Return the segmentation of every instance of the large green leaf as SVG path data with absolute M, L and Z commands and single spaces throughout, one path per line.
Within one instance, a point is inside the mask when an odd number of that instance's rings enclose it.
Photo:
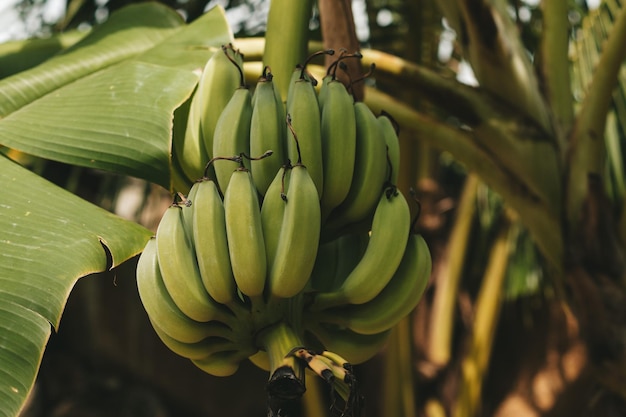
M 52 326 L 58 326 L 63 309 L 70 292 L 78 278 L 107 269 L 107 250 L 112 259 L 112 268 L 140 252 L 152 232 L 138 225 L 122 219 L 81 199 L 41 178 L 4 157 L 0 157 L 0 179 L 3 189 L 0 199 L 0 416 L 16 416 L 22 406 L 34 382 Z
M 103 169 L 135 176 L 169 187 L 172 122 L 172 114 L 193 92 L 202 69 L 216 47 L 233 39 L 222 9 L 215 8 L 189 25 L 171 24 L 178 19 L 167 15 L 162 6 L 148 3 L 123 9 L 113 23 L 106 23 L 62 54 L 32 69 L 0 81 L 0 109 L 0 144 L 40 157 L 77 165 Z M 152 24 L 150 18 L 161 23 Z
M 173 112 L 192 95 L 201 71 L 213 51 L 212 47 L 231 41 L 232 37 L 222 9 L 215 9 L 187 26 L 174 12 L 154 2 L 124 8 L 74 46 L 33 68 L 0 81 L 0 144 L 40 157 L 137 176 L 168 187 Z M 151 232 L 136 224 L 125 221 L 74 196 L 0 155 L 0 182 L 3 192 L 0 198 L 0 417 L 17 415 L 33 385 L 52 326 L 57 327 L 67 298 L 78 278 L 119 264 L 140 252 Z

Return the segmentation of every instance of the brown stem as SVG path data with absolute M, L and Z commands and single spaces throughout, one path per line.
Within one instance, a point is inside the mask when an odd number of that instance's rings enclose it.
M 318 0 L 318 6 L 320 11 L 321 21 L 321 30 L 323 37 L 324 48 L 338 50 L 345 49 L 351 52 L 355 52 L 359 50 L 359 44 L 356 33 L 350 0 Z M 346 60 L 349 74 L 354 78 L 360 77 L 362 73 L 360 63 L 356 60 Z M 354 95 L 356 100 L 359 101 L 363 99 L 363 85 L 355 87 Z M 338 78 L 347 86 L 348 78 L 345 74 L 339 74 Z M 330 66 L 334 60 L 331 56 L 326 56 L 326 67 Z

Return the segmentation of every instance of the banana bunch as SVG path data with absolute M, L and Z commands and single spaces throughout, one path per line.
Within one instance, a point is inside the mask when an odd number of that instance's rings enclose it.
M 302 64 L 293 71 L 286 102 L 282 101 L 270 68 L 266 67 L 252 92 L 245 84 L 240 55 L 227 45 L 210 59 L 192 100 L 184 138 L 173 145 L 178 165 L 193 184 L 188 192 L 176 194 L 174 203 L 166 210 L 155 235 L 140 256 L 137 272 L 138 293 L 157 335 L 165 345 L 209 374 L 223 376 L 236 372 L 241 361 L 248 359 L 270 372 L 278 388 L 285 369 L 320 366 L 318 375 L 340 374 L 342 379 L 351 380 L 343 364 L 365 362 L 383 348 L 391 328 L 414 309 L 427 284 L 431 269 L 430 251 L 421 235 L 414 234 L 408 201 L 396 187 L 400 156 L 396 124 L 387 113 L 376 116 L 363 102 L 355 102 L 348 88 L 335 78 L 342 59 L 358 55 L 341 53 L 320 86 Z M 332 382 L 343 399 L 355 398 L 351 386 Z

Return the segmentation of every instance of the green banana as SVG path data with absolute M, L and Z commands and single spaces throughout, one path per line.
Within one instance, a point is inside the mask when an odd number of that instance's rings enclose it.
M 339 260 L 338 245 L 338 238 L 333 240 L 320 244 L 318 249 L 316 258 L 307 289 L 307 292 L 329 292 L 336 289 L 333 284 Z
M 262 295 L 265 284 L 267 269 L 267 264 L 259 204 L 258 195 L 248 168 L 241 166 L 233 173 L 224 195 L 224 204 L 226 229 L 230 259 L 235 280 L 240 291 L 250 297 L 257 297 Z
M 219 351 L 200 359 L 193 359 L 192 362 L 196 367 L 209 374 L 214 376 L 223 377 L 230 376 L 236 373 L 240 366 L 242 360 L 255 353 L 250 350 L 243 351 L 239 349 L 233 349 L 235 350 Z
M 227 321 L 231 316 L 223 306 L 212 300 L 203 286 L 192 242 L 191 237 L 186 235 L 185 227 L 180 205 L 172 205 L 165 212 L 159 224 L 156 234 L 156 247 L 159 265 L 165 286 L 173 301 L 184 314 L 194 320 L 202 322 L 213 320 Z
M 236 285 L 232 270 L 227 240 L 225 215 L 223 202 L 214 181 L 206 178 L 194 185 L 197 190 L 192 202 L 193 214 L 193 228 L 192 232 L 199 269 L 205 289 L 212 298 L 219 303 L 229 305 L 237 298 Z
M 283 219 L 275 258 L 269 269 L 268 278 L 269 291 L 272 296 L 282 298 L 291 298 L 303 290 L 307 283 L 314 265 L 320 236 L 321 216 L 318 193 L 314 183 L 305 166 L 298 163 L 292 167 L 287 192 Z
M 428 283 L 432 265 L 429 248 L 421 235 L 411 235 L 401 262 L 396 272 L 385 288 L 372 300 L 366 303 L 357 305 L 349 305 L 323 311 L 315 319 L 322 322 L 334 324 L 349 328 L 358 334 L 375 334 L 390 329 L 413 310 L 419 301 Z
M 287 92 L 287 97 L 284 103 L 288 103 L 293 101 L 293 94 L 294 90 L 292 86 L 293 86 L 295 82 L 302 78 L 311 83 L 311 87 L 314 89 L 317 84 L 317 80 L 310 74 L 302 64 L 297 64 L 292 73 L 290 78 L 288 91 Z
M 238 347 L 233 341 L 221 336 L 210 336 L 197 342 L 191 343 L 182 342 L 170 336 L 161 328 L 156 320 L 151 320 L 151 324 L 157 335 L 164 345 L 179 356 L 191 359 L 201 359 L 214 352 L 232 349 Z M 216 328 L 215 333 L 225 333 L 226 330 Z
M 175 150 L 182 169 L 186 176 L 192 180 L 202 177 L 207 163 L 211 156 L 213 145 L 213 135 L 218 118 L 239 84 L 239 74 L 231 62 L 229 57 L 243 65 L 242 55 L 233 50 L 232 44 L 217 50 L 206 63 L 192 99 L 187 120 L 187 126 L 183 140 L 174 141 Z
M 375 208 L 386 179 L 387 164 L 386 157 L 386 145 L 376 118 L 367 105 L 357 101 L 354 105 L 357 134 L 354 171 L 349 192 L 345 199 L 333 212 L 328 222 L 328 229 L 339 229 L 343 226 L 356 223 L 368 217 Z
M 360 364 L 374 357 L 385 345 L 388 339 L 390 331 L 385 331 L 380 333 L 369 335 L 358 334 L 348 329 L 335 326 L 324 325 L 314 321 L 305 321 L 306 331 L 314 337 L 324 349 L 333 352 L 342 357 L 351 364 Z
M 256 86 L 252 100 L 252 111 L 250 127 L 250 154 L 259 156 L 269 149 L 273 151 L 272 157 L 264 158 L 253 163 L 250 168 L 257 189 L 261 195 L 265 194 L 276 173 L 285 162 L 286 157 L 285 140 L 285 111 L 283 102 L 273 84 L 271 71 L 266 67 Z
M 273 263 L 276 256 L 283 220 L 286 205 L 284 199 L 287 196 L 284 193 L 288 186 L 291 170 L 291 165 L 285 165 L 280 168 L 274 177 L 268 188 L 262 203 L 261 210 L 261 221 L 266 252 L 267 266 L 270 267 Z
M 370 240 L 369 231 L 361 231 L 342 235 L 337 240 L 338 261 L 336 270 L 333 278 L 332 285 L 333 290 L 340 288 L 346 279 L 362 259 Z
M 400 146 L 398 136 L 397 122 L 388 113 L 383 111 L 377 118 L 378 121 L 381 127 L 381 131 L 387 147 L 388 169 L 389 171 L 387 176 L 388 180 L 391 184 L 397 185 L 398 178 L 400 167 Z
M 250 91 L 246 85 L 244 75 L 242 69 L 233 61 L 232 65 L 236 66 L 240 73 L 240 86 L 235 91 L 220 115 L 217 121 L 213 137 L 213 157 L 218 158 L 222 157 L 227 158 L 243 154 L 249 155 L 250 151 L 250 131 L 252 112 L 251 95 Z M 215 172 L 216 179 L 221 191 L 225 192 L 233 170 L 227 159 L 226 161 L 215 161 L 212 165 Z
M 193 206 L 198 189 L 199 181 L 196 181 L 191 187 L 186 197 L 184 197 L 181 192 L 179 195 L 181 198 L 181 211 L 183 219 L 185 230 L 187 236 L 192 237 L 193 235 L 193 214 L 195 207 Z M 193 244 L 193 240 L 191 243 Z
M 170 192 L 177 192 L 186 193 L 189 191 L 193 184 L 184 172 L 176 154 L 173 154 L 171 159 L 170 172 Z
M 407 241 L 411 225 L 409 206 L 403 195 L 394 187 L 390 186 L 381 195 L 374 214 L 369 242 L 362 258 L 346 278 L 339 289 L 333 292 L 317 294 L 312 309 L 319 310 L 334 306 L 345 304 L 362 304 L 368 302 L 378 295 L 392 277 L 401 261 Z
M 315 184 L 318 192 L 318 200 L 323 191 L 322 139 L 321 134 L 321 116 L 315 90 L 311 81 L 307 79 L 303 68 L 301 76 L 290 85 L 290 90 L 291 101 L 287 100 L 287 112 L 288 122 L 291 126 L 288 131 L 287 140 L 287 154 L 291 161 L 301 160 L 308 167 L 309 173 Z M 294 138 L 294 132 L 298 136 Z
M 146 245 L 138 261 L 136 273 L 137 283 L 140 299 L 151 321 L 158 323 L 163 332 L 173 338 L 186 343 L 195 343 L 213 334 L 215 322 L 199 322 L 193 320 L 181 312 L 172 299 L 164 285 L 159 267 L 155 237 L 151 238 Z
M 249 357 L 250 362 L 262 370 L 269 372 L 271 370 L 269 357 L 266 351 L 259 350 L 254 354 Z
M 324 187 L 321 199 L 322 210 L 325 217 L 346 198 L 351 186 L 355 163 L 356 141 L 356 118 L 353 98 L 342 83 L 338 80 L 333 79 L 324 81 L 325 88 L 325 98 L 321 105 L 321 127 L 323 166 Z

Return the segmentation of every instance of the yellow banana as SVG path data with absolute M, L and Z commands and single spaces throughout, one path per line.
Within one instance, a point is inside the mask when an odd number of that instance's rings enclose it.
M 356 152 L 354 170 L 352 181 L 348 194 L 344 200 L 333 212 L 329 221 L 329 228 L 339 229 L 343 226 L 356 223 L 368 217 L 375 208 L 386 179 L 387 162 L 386 157 L 386 146 L 376 117 L 364 103 L 358 101 L 354 106 L 357 131 L 356 142 Z
M 291 161 L 301 160 L 307 167 L 318 192 L 318 196 L 322 195 L 323 187 L 322 143 L 321 132 L 321 117 L 316 93 L 311 81 L 307 79 L 303 68 L 300 78 L 292 82 L 289 95 L 292 99 L 287 101 L 287 113 L 291 127 L 288 131 L 287 138 L 287 154 Z M 297 135 L 295 139 L 293 132 Z
M 217 121 L 213 137 L 213 157 L 232 157 L 237 155 L 250 153 L 250 128 L 252 113 L 251 94 L 245 83 L 244 75 L 242 69 L 233 61 L 232 65 L 236 66 L 240 73 L 240 86 L 235 91 L 220 115 Z M 229 161 L 216 161 L 212 164 L 218 184 L 220 188 L 221 192 L 225 192 L 233 170 Z
M 205 289 L 214 300 L 222 304 L 231 304 L 237 297 L 235 280 L 233 275 L 227 241 L 225 215 L 223 202 L 216 185 L 213 180 L 205 178 L 194 185 L 197 190 L 192 201 L 193 225 L 192 234 L 200 273 Z
M 401 262 L 393 277 L 384 289 L 372 300 L 364 304 L 343 306 L 333 309 L 324 310 L 316 319 L 322 322 L 330 323 L 349 328 L 355 332 L 362 334 L 375 334 L 390 329 L 413 310 L 419 301 L 428 283 L 432 265 L 430 253 L 427 245 L 421 235 L 411 235 Z
M 285 108 L 272 80 L 272 75 L 267 66 L 256 86 L 252 100 L 253 106 L 250 127 L 250 154 L 259 156 L 269 149 L 273 151 L 273 156 L 256 161 L 249 166 L 257 189 L 261 195 L 265 195 L 266 191 L 274 177 L 276 173 L 285 162 L 286 158 L 285 139 Z
M 325 98 L 321 105 L 321 127 L 324 187 L 321 199 L 322 212 L 326 216 L 346 198 L 351 186 L 355 162 L 356 140 L 356 118 L 353 98 L 342 83 L 335 79 L 326 79 L 324 83 L 325 87 Z
M 304 289 L 308 281 L 315 262 L 320 235 L 321 215 L 317 190 L 313 181 L 304 165 L 297 163 L 292 167 L 289 181 L 282 224 L 275 257 L 269 269 L 268 280 L 270 295 L 281 298 L 289 298 L 294 296 Z
M 242 64 L 242 56 L 232 49 L 231 44 L 216 51 L 207 62 L 205 66 L 190 105 L 185 134 L 180 140 L 174 142 L 175 152 L 186 176 L 192 180 L 202 177 L 206 165 L 211 156 L 213 140 L 213 135 L 218 118 L 239 84 L 239 73 L 230 60 L 228 56 Z
M 286 204 L 284 200 L 289 182 L 291 166 L 284 165 L 279 169 L 267 190 L 261 206 L 261 221 L 266 252 L 267 266 L 269 267 L 273 264 L 277 251 L 278 243 L 281 231 Z
M 182 313 L 170 296 L 163 282 L 157 257 L 156 240 L 152 237 L 146 245 L 138 261 L 136 273 L 138 290 L 141 301 L 151 321 L 158 323 L 163 332 L 173 338 L 186 343 L 195 343 L 213 334 L 215 322 L 201 322 L 195 321 Z
M 213 320 L 227 321 L 230 315 L 224 307 L 212 300 L 202 284 L 202 279 L 200 275 L 193 246 L 191 242 L 191 237 L 186 235 L 181 209 L 178 205 L 172 205 L 165 212 L 158 226 L 156 234 L 156 249 L 158 257 L 158 261 L 164 284 L 173 301 L 184 314 L 194 320 L 202 322 Z
M 221 336 L 210 336 L 197 342 L 191 343 L 182 342 L 170 336 L 161 328 L 157 322 L 151 320 L 151 324 L 160 340 L 173 352 L 180 356 L 190 359 L 201 359 L 214 352 L 228 350 L 237 348 L 237 346 L 233 341 Z M 215 333 L 225 333 L 230 329 L 216 329 Z
M 313 335 L 319 342 L 325 350 L 335 353 L 343 358 L 351 364 L 360 364 L 374 357 L 385 345 L 389 336 L 390 331 L 385 331 L 380 333 L 369 335 L 358 334 L 348 329 L 335 326 L 324 325 L 314 321 L 305 321 L 306 331 Z
M 411 221 L 408 203 L 402 194 L 394 187 L 388 187 L 381 195 L 375 211 L 371 229 L 371 235 L 363 257 L 346 278 L 338 290 L 328 293 L 321 293 L 316 296 L 312 309 L 319 310 L 334 306 L 345 304 L 360 304 L 368 302 L 378 295 L 392 277 L 401 261 L 407 242 Z
M 224 200 L 225 219 L 229 253 L 234 277 L 240 291 L 250 297 L 257 297 L 262 295 L 265 284 L 267 269 L 266 255 L 259 204 L 258 195 L 248 168 L 241 166 L 232 173 L 231 181 L 225 191 Z
M 388 173 L 387 178 L 391 184 L 397 185 L 400 166 L 400 146 L 398 136 L 398 130 L 396 121 L 387 113 L 383 111 L 377 119 L 381 127 L 381 131 L 387 147 L 388 169 Z

